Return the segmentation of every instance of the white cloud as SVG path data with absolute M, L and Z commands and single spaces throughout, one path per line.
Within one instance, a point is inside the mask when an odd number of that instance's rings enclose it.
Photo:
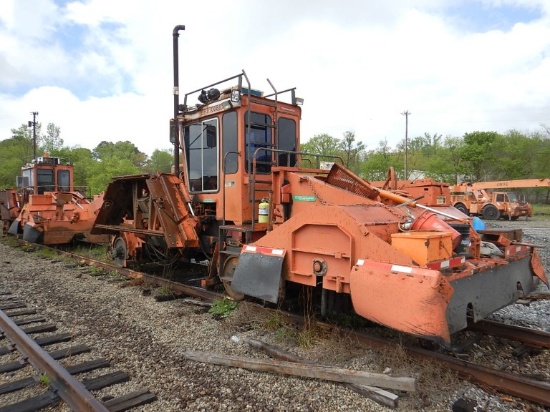
M 505 30 L 464 31 L 446 11 L 448 6 L 464 7 L 475 2 L 418 0 L 412 8 L 409 2 L 318 1 L 315 5 L 286 0 L 273 4 L 244 0 L 231 2 L 214 0 L 200 3 L 138 0 L 131 7 L 107 0 L 74 1 L 61 10 L 48 0 L 32 2 L 34 14 L 17 25 L 27 1 L 1 1 L 0 37 L 0 139 L 10 138 L 10 129 L 27 122 L 30 111 L 40 111 L 39 121 L 58 125 L 66 144 L 92 148 L 102 140 L 130 140 L 148 154 L 156 148 L 168 148 L 168 120 L 172 114 L 172 28 L 184 23 L 187 30 L 180 32 L 180 90 L 192 90 L 246 70 L 254 87 L 269 91 L 268 77 L 279 90 L 297 86 L 297 94 L 304 98 L 302 140 L 324 132 L 339 138 L 349 129 L 371 149 L 386 137 L 392 146 L 404 138 L 404 110 L 410 110 L 409 136 L 419 136 L 425 132 L 459 136 L 475 130 L 537 129 L 541 123 L 550 123 L 547 113 L 550 106 L 550 29 L 549 4 L 542 0 L 484 1 L 486 8 L 501 4 L 536 7 L 544 13 L 538 21 L 519 22 Z M 79 47 L 72 49 L 67 46 L 74 29 L 78 28 Z M 24 29 L 35 25 L 31 34 Z

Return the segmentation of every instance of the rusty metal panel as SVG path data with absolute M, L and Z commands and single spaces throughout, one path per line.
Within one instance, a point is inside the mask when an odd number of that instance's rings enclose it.
M 103 205 L 100 209 L 91 232 L 92 234 L 111 233 L 116 234 L 119 230 L 110 230 L 103 228 L 97 228 L 96 225 L 111 225 L 116 226 L 121 224 L 128 212 L 132 210 L 133 206 L 132 188 L 141 182 L 144 185 L 149 175 L 137 175 L 120 178 L 117 178 L 109 184 L 105 192 Z
M 327 177 L 326 182 L 332 185 L 356 194 L 371 199 L 376 199 L 379 192 L 373 187 L 369 185 L 363 180 L 359 178 L 346 169 L 335 163 L 331 169 Z
M 147 180 L 147 185 L 155 208 L 163 229 L 165 239 L 168 246 L 172 248 L 179 247 L 198 247 L 198 236 L 195 230 L 196 221 L 190 214 L 182 192 L 179 189 L 181 181 L 176 176 L 172 175 L 163 174 Z

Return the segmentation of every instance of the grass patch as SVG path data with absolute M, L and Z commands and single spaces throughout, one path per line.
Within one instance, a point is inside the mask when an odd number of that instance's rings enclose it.
M 50 377 L 44 372 L 39 375 L 39 381 L 41 385 L 48 387 L 50 386 Z
M 272 331 L 276 331 L 284 327 L 285 326 L 283 317 L 282 316 L 280 312 L 276 311 L 272 312 L 263 323 L 263 327 L 268 330 Z
M 550 204 L 532 204 L 533 210 L 533 216 L 550 216 Z
M 38 254 L 42 257 L 48 259 L 52 259 L 56 257 L 57 257 L 57 255 L 55 251 L 51 249 L 46 248 L 42 248 L 38 250 Z
M 104 269 L 100 267 L 90 266 L 89 269 L 92 276 L 100 276 L 106 273 Z
M 224 297 L 223 299 L 215 300 L 212 306 L 208 311 L 215 316 L 220 318 L 224 318 L 229 317 L 232 312 L 236 309 L 238 305 L 236 301 Z
M 103 262 L 110 262 L 107 256 L 107 246 L 102 244 L 80 244 L 74 249 L 74 253 L 88 258 Z
M 172 300 L 176 298 L 176 297 L 171 289 L 168 285 L 164 285 L 156 289 L 153 296 L 155 300 L 159 302 L 164 301 Z

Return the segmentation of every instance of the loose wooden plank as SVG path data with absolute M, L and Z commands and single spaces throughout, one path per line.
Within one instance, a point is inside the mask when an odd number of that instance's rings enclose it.
M 416 392 L 416 382 L 414 378 L 402 377 L 392 377 L 385 375 L 366 372 L 326 366 L 292 363 L 294 362 L 272 360 L 268 361 L 264 360 L 263 361 L 237 356 L 225 356 L 195 351 L 185 351 L 184 356 L 188 359 L 200 362 L 236 367 L 253 370 L 271 372 L 303 377 L 314 378 L 332 381 L 351 383 L 361 385 L 368 385 L 410 392 Z
M 397 395 L 382 389 L 366 385 L 358 385 L 349 383 L 345 383 L 346 386 L 355 392 L 371 399 L 382 405 L 392 408 L 397 408 L 398 404 L 398 397 Z M 277 347 L 261 341 L 249 338 L 241 339 L 254 349 L 261 350 L 270 356 L 278 359 L 293 362 L 297 362 L 307 364 L 315 364 L 314 362 L 306 360 L 296 355 Z

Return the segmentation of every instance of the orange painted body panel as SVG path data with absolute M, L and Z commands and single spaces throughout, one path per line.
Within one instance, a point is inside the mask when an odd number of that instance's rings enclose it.
M 7 231 L 11 222 L 18 216 L 20 212 L 21 200 L 19 195 L 15 189 L 7 189 L 3 190 L 0 190 L 0 218 L 4 223 L 4 231 Z
M 373 260 L 365 260 L 351 270 L 350 279 L 351 296 L 354 309 L 359 315 L 395 329 L 415 335 L 450 342 L 450 335 L 446 317 L 446 311 L 453 294 L 453 289 L 449 283 L 438 271 L 395 265 L 382 264 Z
M 399 211 L 393 212 L 373 201 L 370 207 L 358 206 L 333 206 L 309 203 L 307 208 L 295 214 L 281 226 L 262 237 L 254 244 L 261 246 L 282 248 L 288 252 L 283 275 L 288 281 L 314 286 L 318 280 L 313 264 L 316 259 L 325 263 L 326 269 L 323 279 L 324 288 L 349 293 L 349 274 L 357 259 L 368 257 L 410 266 L 413 262 L 407 255 L 390 246 L 391 233 L 397 231 L 397 224 L 401 217 Z M 371 224 L 377 219 L 385 221 L 385 225 Z
M 392 246 L 406 254 L 419 266 L 423 266 L 430 262 L 449 259 L 452 255 L 452 249 L 451 234 L 447 232 L 422 231 L 418 232 L 414 232 L 396 233 L 392 234 Z
M 450 206 L 450 191 L 448 183 L 438 182 L 431 178 L 411 180 L 398 180 L 392 167 L 388 172 L 388 177 L 386 181 L 371 181 L 369 183 L 378 188 L 394 191 L 412 199 L 419 199 L 416 201 L 420 204 L 433 207 L 443 207 Z
M 27 225 L 33 227 L 38 231 L 43 233 L 42 243 L 50 245 L 69 243 L 77 235 L 82 235 L 86 241 L 93 243 L 103 243 L 108 241 L 108 236 L 89 235 L 97 213 L 103 202 L 102 196 L 96 196 L 91 202 L 79 193 L 46 193 L 42 195 L 29 195 L 29 201 L 23 207 L 17 219 L 21 228 Z

